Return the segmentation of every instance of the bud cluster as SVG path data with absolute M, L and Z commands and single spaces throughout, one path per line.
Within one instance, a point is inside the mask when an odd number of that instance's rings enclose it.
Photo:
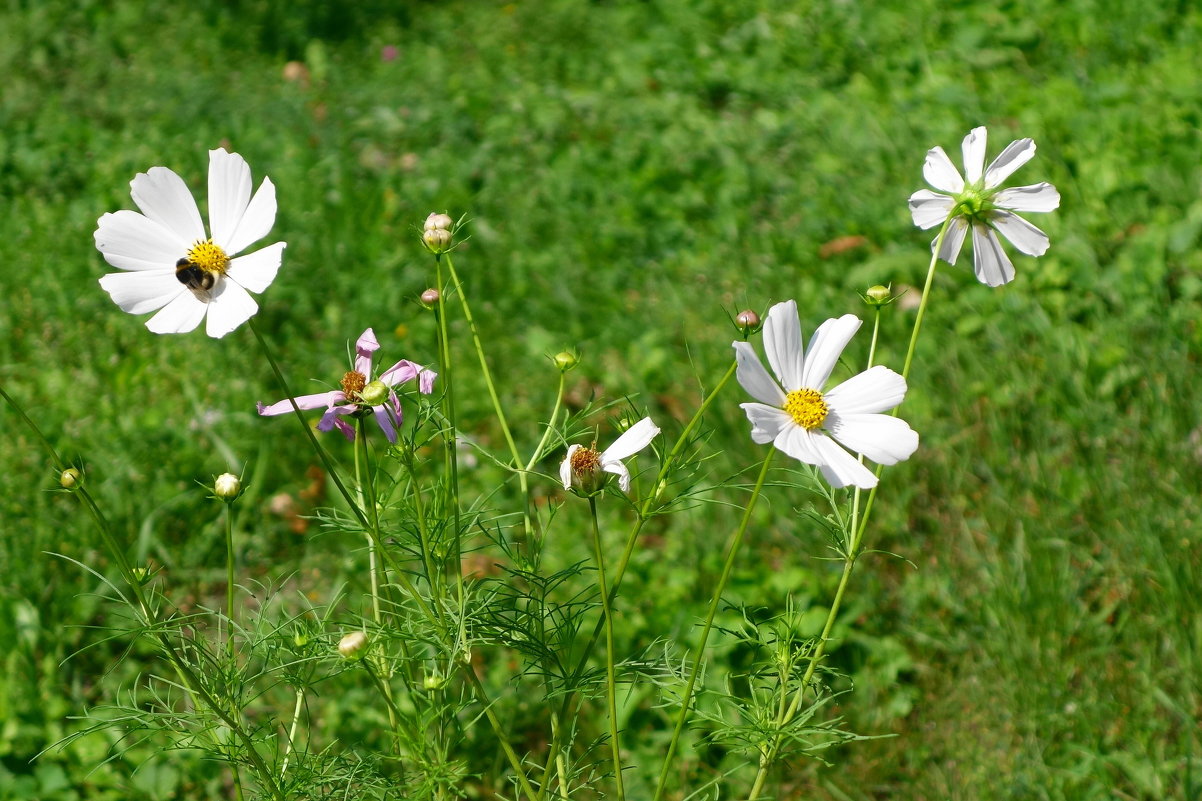
M 431 253 L 439 255 L 451 249 L 455 224 L 453 219 L 445 213 L 431 213 L 427 218 L 423 226 L 422 242 Z

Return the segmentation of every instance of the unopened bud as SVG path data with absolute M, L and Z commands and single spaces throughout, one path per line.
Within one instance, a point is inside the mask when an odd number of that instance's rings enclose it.
M 388 386 L 381 381 L 376 380 L 367 384 L 359 393 L 359 399 L 365 404 L 369 406 L 378 406 L 384 403 L 389 396 L 390 390 Z
M 82 474 L 77 468 L 68 468 L 60 473 L 60 484 L 64 489 L 71 490 L 75 489 L 82 481 Z
M 148 568 L 144 567 L 132 567 L 131 572 L 134 579 L 139 585 L 144 585 L 151 578 L 152 574 Z
M 420 297 L 421 303 L 428 308 L 432 308 L 438 305 L 440 298 L 440 293 L 437 289 L 431 288 L 424 291 Z
M 343 658 L 350 659 L 359 657 L 361 653 L 367 645 L 368 641 L 366 633 L 362 631 L 357 631 L 348 634 L 342 637 L 338 645 L 338 651 Z
M 442 688 L 444 684 L 444 680 L 442 676 L 437 673 L 432 673 L 425 676 L 423 680 L 423 686 L 426 691 L 434 691 Z
M 432 253 L 439 254 L 447 251 L 450 247 L 452 240 L 452 235 L 449 230 L 441 228 L 426 229 L 422 236 L 422 240 L 425 245 Z
M 735 320 L 736 325 L 744 336 L 750 335 L 758 330 L 761 322 L 760 317 L 754 310 L 743 310 L 736 315 Z
M 567 351 L 563 351 L 553 356 L 553 361 L 555 365 L 561 372 L 565 373 L 575 368 L 579 363 L 579 358 L 575 353 Z
M 864 301 L 869 305 L 878 309 L 889 303 L 894 299 L 890 288 L 882 285 L 876 285 L 869 288 L 865 293 L 863 297 Z
M 310 643 L 310 637 L 305 631 L 298 631 L 294 634 L 293 643 L 296 648 L 304 648 Z
M 241 491 L 241 481 L 239 477 L 231 473 L 224 473 L 216 478 L 214 485 L 214 494 L 217 498 L 226 502 L 230 502 L 237 498 Z
M 453 227 L 454 223 L 453 219 L 448 215 L 444 213 L 431 213 L 427 218 L 424 224 L 424 231 L 439 230 L 449 230 Z

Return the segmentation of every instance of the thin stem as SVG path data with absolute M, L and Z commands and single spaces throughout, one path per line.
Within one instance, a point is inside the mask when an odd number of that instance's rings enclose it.
M 281 779 L 285 775 L 288 767 L 290 755 L 293 749 L 304 699 L 304 690 L 298 687 L 296 691 L 296 697 L 290 726 L 281 767 Z
M 444 455 L 450 479 L 450 504 L 453 522 L 451 563 L 444 562 L 444 571 L 453 568 L 456 579 L 456 594 L 461 609 L 464 601 L 464 592 L 462 580 L 462 535 L 458 472 L 458 428 L 455 414 L 454 373 L 443 287 L 442 264 L 441 257 L 436 257 L 437 283 L 440 289 L 436 311 L 437 333 L 437 342 L 444 384 L 443 403 L 443 415 L 449 430 L 444 436 Z
M 769 450 L 763 462 L 760 472 L 738 528 L 731 538 L 722 574 L 712 597 L 702 635 L 693 656 L 693 664 L 681 704 L 681 709 L 662 766 L 653 801 L 660 799 L 666 786 L 667 778 L 678 743 L 689 714 L 693 691 L 702 666 L 704 652 L 722 596 L 731 575 L 737 554 L 748 526 L 753 510 L 759 498 L 775 452 L 774 448 Z
M 377 626 L 381 626 L 381 615 L 378 574 L 376 540 L 379 535 L 378 513 L 374 496 L 374 486 L 368 465 L 369 455 L 367 451 L 367 432 L 364 418 L 357 419 L 357 436 L 354 445 L 356 480 L 359 496 L 359 501 L 363 509 L 367 511 L 366 516 L 371 524 L 371 531 L 367 533 L 367 538 L 373 619 Z
M 903 378 L 908 377 L 931 289 L 938 262 L 938 254 L 941 248 L 947 232 L 954 217 L 950 215 L 942 225 L 932 246 L 932 254 L 912 332 L 901 374 Z
M 225 538 L 227 554 L 227 609 L 228 629 L 227 642 L 232 657 L 234 649 L 233 638 L 234 614 L 235 559 L 233 535 L 233 525 L 231 504 L 225 502 Z
M 617 717 L 616 694 L 616 674 L 611 603 L 606 583 L 605 567 L 602 543 L 595 496 L 590 496 L 589 501 L 592 524 L 594 545 L 598 571 L 598 583 L 601 599 L 606 640 L 606 665 L 608 714 L 612 756 L 618 799 L 624 801 L 625 797 L 621 761 L 621 752 Z

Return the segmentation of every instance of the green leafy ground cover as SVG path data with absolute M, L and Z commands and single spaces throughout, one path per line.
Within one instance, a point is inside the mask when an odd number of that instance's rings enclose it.
M 197 482 L 247 464 L 253 480 L 243 513 L 246 573 L 264 585 L 319 595 L 352 579 L 364 554 L 292 527 L 280 498 L 305 506 L 307 457 L 252 409 L 277 394 L 244 329 L 216 343 L 202 336 L 156 337 L 114 307 L 95 282 L 107 270 L 91 243 L 97 216 L 129 205 L 128 180 L 154 163 L 173 167 L 195 188 L 203 185 L 206 149 L 227 143 L 279 187 L 278 235 L 289 243 L 281 276 L 261 300 L 260 322 L 285 354 L 294 381 L 339 369 L 346 343 L 370 324 L 389 348 L 432 362 L 432 323 L 414 301 L 432 279 L 414 229 L 431 209 L 470 215 L 472 239 L 459 256 L 503 390 L 529 438 L 549 411 L 555 382 L 545 355 L 575 345 L 585 355 L 574 397 L 632 395 L 670 421 L 727 365 L 731 335 L 725 312 L 796 296 L 807 325 L 862 307 L 855 293 L 876 282 L 919 283 L 929 238 L 912 228 L 905 204 L 932 144 L 953 151 L 969 127 L 990 125 L 992 154 L 1012 138 L 1033 136 L 1040 154 L 1018 177 L 1053 182 L 1064 196 L 1060 212 L 1038 219 L 1054 243 L 1046 258 L 1017 261 L 1018 280 L 997 292 L 978 285 L 964 266 L 942 270 L 904 414 L 924 440 L 914 459 L 889 472 L 887 507 L 875 523 L 875 556 L 862 571 L 831 659 L 857 686 L 841 711 L 856 732 L 899 736 L 848 745 L 829 770 L 809 764 L 776 778 L 781 799 L 1189 799 L 1202 793 L 1197 721 L 1202 715 L 1202 536 L 1198 529 L 1202 428 L 1197 409 L 1202 208 L 1202 101 L 1196 87 L 1202 16 L 1192 5 L 1080 1 L 989 4 L 675 2 L 360 4 L 344 12 L 271 0 L 180 5 L 86 2 L 8 3 L 0 12 L 0 198 L 1 376 L 64 451 L 84 458 L 92 486 L 139 559 L 163 564 L 176 588 L 203 604 L 219 592 L 222 548 L 213 508 Z M 110 673 L 125 648 L 90 627 L 112 624 L 97 581 L 50 551 L 105 568 L 91 525 L 54 487 L 44 456 L 6 410 L 0 483 L 0 799 L 226 798 L 221 777 L 193 755 L 102 734 L 32 757 L 82 724 L 72 719 L 136 676 L 138 654 Z M 819 559 L 824 542 L 779 498 L 764 516 L 729 596 L 754 607 L 792 586 L 821 610 L 836 578 Z M 660 603 L 629 611 L 639 639 L 688 628 L 672 599 L 703 597 L 728 527 L 717 513 L 714 530 L 663 530 L 631 579 L 656 586 Z M 711 440 L 735 455 L 716 472 L 746 463 L 752 449 L 733 389 Z M 896 311 L 885 321 L 883 361 L 898 363 L 913 312 Z M 352 692 L 325 731 L 365 737 Z M 466 377 L 465 419 L 486 419 L 487 398 Z M 699 749 L 697 772 L 720 769 L 722 754 Z M 477 487 L 497 479 L 481 467 Z

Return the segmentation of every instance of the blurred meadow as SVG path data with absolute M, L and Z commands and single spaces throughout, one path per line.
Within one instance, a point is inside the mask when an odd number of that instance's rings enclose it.
M 989 125 L 991 157 L 1013 138 L 1034 137 L 1039 153 L 1010 183 L 1053 182 L 1063 195 L 1060 211 L 1033 219 L 1053 240 L 1045 258 L 1015 257 L 1017 280 L 995 291 L 975 282 L 967 252 L 958 267 L 941 266 L 902 413 L 923 439 L 916 456 L 885 473 L 881 509 L 830 659 L 855 688 L 838 711 L 855 732 L 878 736 L 777 777 L 782 799 L 1202 799 L 1202 530 L 1202 428 L 1197 361 L 1202 348 L 1202 11 L 1190 2 L 1131 3 L 1118 0 L 735 2 L 724 0 L 319 3 L 276 0 L 149 4 L 124 0 L 10 0 L 0 6 L 0 370 L 0 379 L 86 477 L 137 562 L 161 565 L 183 603 L 211 604 L 222 590 L 223 537 L 203 484 L 227 469 L 248 474 L 238 525 L 248 589 L 322 599 L 358 580 L 365 554 L 319 533 L 304 517 L 324 498 L 321 477 L 287 421 L 259 419 L 254 405 L 280 396 L 245 327 L 216 342 L 202 335 L 156 336 L 113 304 L 96 282 L 108 269 L 91 238 L 100 214 L 130 207 L 129 180 L 152 165 L 168 166 L 202 190 L 209 149 L 225 145 L 277 184 L 280 210 L 272 237 L 289 242 L 283 266 L 258 315 L 295 387 L 342 371 L 347 344 L 371 325 L 390 354 L 434 365 L 434 320 L 416 301 L 434 278 L 417 233 L 430 210 L 468 215 L 470 239 L 456 256 L 518 437 L 534 442 L 555 398 L 554 352 L 578 347 L 583 365 L 570 375 L 569 404 L 629 397 L 675 431 L 731 360 L 729 313 L 796 297 L 806 329 L 840 313 L 870 314 L 857 295 L 872 284 L 921 285 L 932 235 L 913 228 L 905 199 L 921 186 L 925 151 L 941 144 L 959 164 L 959 140 L 974 125 Z M 95 627 L 114 625 L 97 579 L 52 552 L 107 570 L 91 521 L 56 486 L 52 465 L 6 406 L 0 408 L 0 800 L 229 798 L 212 764 L 110 731 L 50 747 L 86 724 L 77 717 L 136 680 L 139 650 Z M 837 578 L 822 536 L 778 494 L 763 506 L 728 599 L 761 608 L 792 588 L 820 621 Z M 623 611 L 637 641 L 690 630 L 679 600 L 706 598 L 734 512 L 717 507 L 704 527 L 664 527 L 637 556 L 631 585 L 656 587 L 646 606 Z M 707 419 L 719 477 L 757 458 L 734 385 Z M 496 446 L 482 382 L 465 368 L 457 390 L 470 436 Z M 366 736 L 353 693 L 330 688 L 329 717 L 312 725 L 350 742 Z M 879 360 L 898 367 L 915 311 L 904 302 L 885 311 Z M 691 741 L 697 774 L 721 768 L 714 746 Z M 499 478 L 483 465 L 462 480 L 481 493 Z M 718 659 L 739 660 L 736 644 L 717 641 Z M 549 478 L 538 491 L 552 504 L 563 494 Z M 486 780 L 464 792 L 491 798 Z M 867 354 L 865 331 L 848 354 Z

